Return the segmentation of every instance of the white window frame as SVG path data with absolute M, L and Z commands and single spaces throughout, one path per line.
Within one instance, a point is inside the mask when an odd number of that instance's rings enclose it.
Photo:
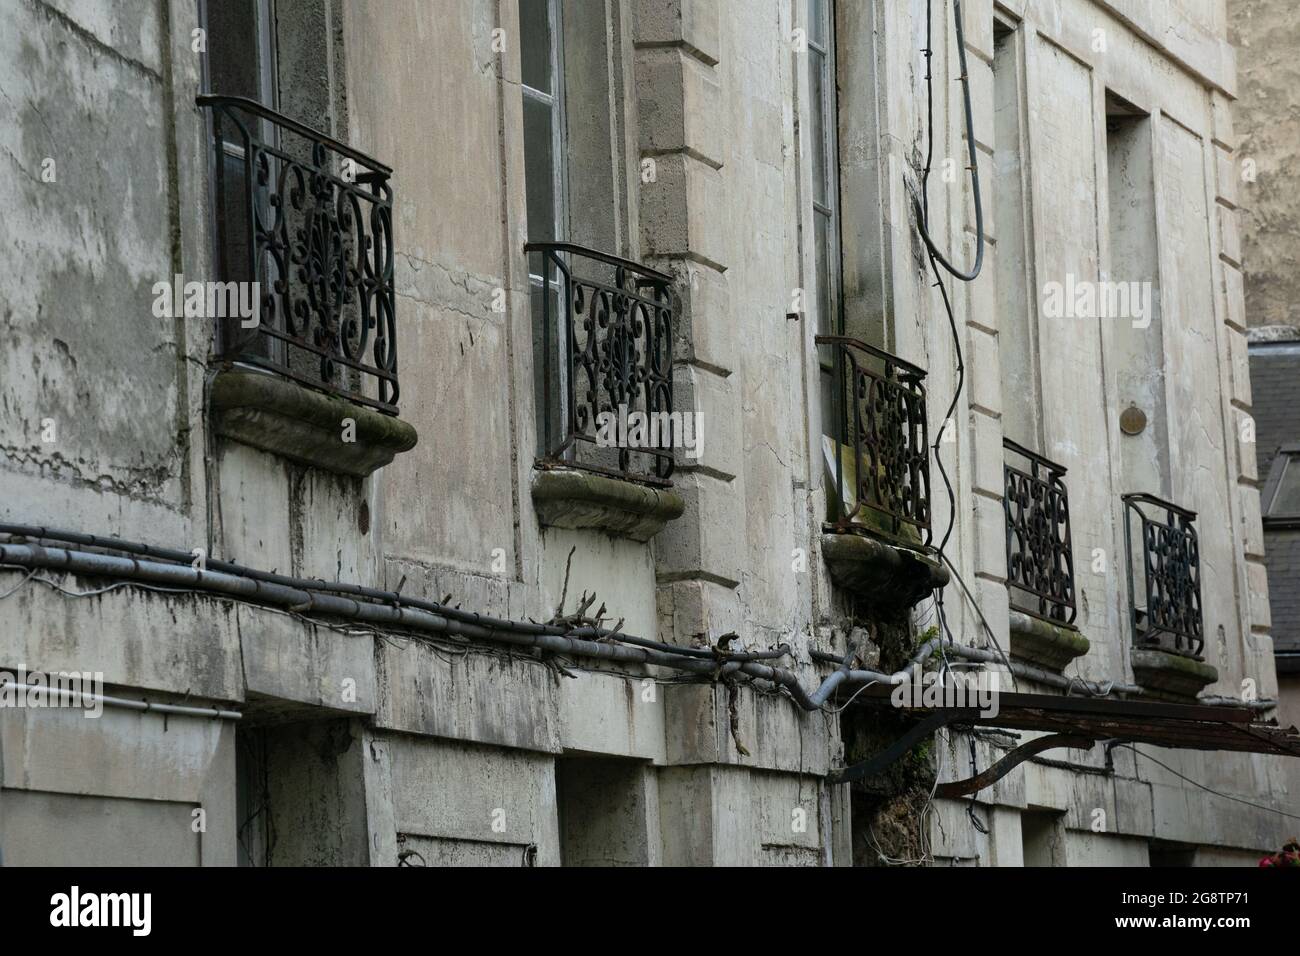
M 814 186 L 811 197 L 814 223 L 813 237 L 814 263 L 819 220 L 825 221 L 827 235 L 825 274 L 817 272 L 816 277 L 819 287 L 825 282 L 830 315 L 818 316 L 821 334 L 844 334 L 840 318 L 842 292 L 839 193 L 838 184 L 838 111 L 835 18 L 835 0 L 808 0 L 809 28 L 807 32 L 807 47 L 821 58 L 821 103 L 810 102 L 810 111 L 815 110 L 821 117 L 823 168 L 814 170 Z M 825 42 L 814 41 L 813 20 L 820 12 L 822 18 L 820 30 Z M 818 180 L 825 185 L 825 203 L 818 201 L 816 197 Z M 813 90 L 812 74 L 816 57 L 809 56 L 809 91 Z
M 549 57 L 551 69 L 551 92 L 547 93 L 527 85 L 520 79 L 523 98 L 547 105 L 551 114 L 551 144 L 553 192 L 554 203 L 552 229 L 556 241 L 562 241 L 567 233 L 568 196 L 567 165 L 564 161 L 567 140 L 564 101 L 564 55 L 562 37 L 562 0 L 545 0 L 547 6 L 550 44 Z M 530 278 L 539 286 L 543 280 L 541 275 L 535 275 L 530 272 Z M 530 240 L 533 237 L 533 224 L 529 223 Z

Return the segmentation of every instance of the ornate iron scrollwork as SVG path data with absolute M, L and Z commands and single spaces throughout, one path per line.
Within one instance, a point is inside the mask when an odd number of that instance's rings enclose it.
M 838 516 L 835 525 L 844 532 L 866 528 L 868 516 L 878 519 L 869 526 L 900 538 L 911 534 L 929 545 L 931 518 L 928 433 L 924 371 L 884 351 L 849 337 L 818 335 L 815 343 L 833 348 L 836 382 L 837 442 L 832 454 Z
M 1135 643 L 1153 646 L 1201 659 L 1204 647 L 1200 578 L 1199 539 L 1194 526 L 1196 513 L 1148 494 L 1127 494 L 1122 497 L 1125 508 L 1125 533 L 1130 601 L 1130 617 Z M 1135 560 L 1140 556 L 1143 573 L 1143 587 L 1140 592 L 1135 586 Z M 1132 532 L 1136 522 L 1140 537 L 1135 546 Z M 1139 593 L 1145 595 L 1145 605 L 1138 606 Z
M 1004 463 L 1006 534 L 1008 585 L 1012 606 L 1021 611 L 1060 623 L 1073 624 L 1077 612 L 1068 497 L 1064 481 L 1066 469 L 1010 440 L 1004 440 L 1004 449 L 1028 462 L 1027 468 L 1014 467 L 1010 462 Z
M 673 326 L 672 277 L 634 262 L 568 243 L 527 243 L 525 251 L 538 257 L 542 269 L 533 278 L 534 296 L 539 298 L 539 401 L 542 405 L 541 452 L 543 463 L 558 463 L 650 483 L 667 484 L 674 467 L 674 446 L 680 437 L 681 417 L 673 414 L 672 330 Z M 601 431 L 609 416 L 618 424 L 618 437 L 627 438 L 625 423 L 643 421 L 648 426 L 640 441 L 605 441 Z
M 222 358 L 261 367 L 308 385 L 396 415 L 398 398 L 393 257 L 391 169 L 357 151 L 255 102 L 244 98 L 204 95 L 197 103 L 211 110 L 216 157 L 216 199 L 220 265 L 224 280 L 258 282 L 260 290 L 259 316 L 251 332 L 227 328 L 221 342 Z

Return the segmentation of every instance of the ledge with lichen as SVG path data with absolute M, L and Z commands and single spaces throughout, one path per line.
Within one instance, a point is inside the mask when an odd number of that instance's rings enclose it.
M 1051 621 L 1013 608 L 1010 612 L 1010 650 L 1011 656 L 1059 673 L 1073 660 L 1086 654 L 1090 648 L 1090 642 L 1072 625 Z
M 539 467 L 533 474 L 531 493 L 541 525 L 571 529 L 592 529 L 641 542 L 649 541 L 670 521 L 681 516 L 685 509 L 684 499 L 670 487 L 655 487 L 583 470 L 558 467 Z
M 1136 683 L 1153 696 L 1176 701 L 1194 700 L 1202 690 L 1218 680 L 1217 668 L 1188 656 L 1174 653 L 1155 647 L 1138 647 L 1131 649 L 1131 663 Z
M 219 435 L 304 464 L 341 474 L 363 477 L 391 462 L 397 454 L 412 449 L 419 439 L 413 426 L 400 419 L 270 374 L 238 370 L 223 370 L 213 378 L 210 401 L 213 428 Z M 350 440 L 344 440 L 346 420 L 352 421 L 346 432 Z
M 949 572 L 927 552 L 898 543 L 891 543 L 870 534 L 826 532 L 822 535 L 821 546 L 822 557 L 833 581 L 841 587 L 880 606 L 895 608 L 911 607 L 949 582 Z

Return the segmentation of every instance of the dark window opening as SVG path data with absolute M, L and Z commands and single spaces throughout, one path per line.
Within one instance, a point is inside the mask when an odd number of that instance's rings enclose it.
M 1066 865 L 1065 854 L 1065 836 L 1062 813 L 1058 811 L 1026 809 L 1020 813 L 1023 861 L 1025 867 L 1049 867 Z
M 560 858 L 563 866 L 645 866 L 656 863 L 659 855 L 650 841 L 657 839 L 657 828 L 650 825 L 654 780 L 653 769 L 643 762 L 631 759 L 587 756 L 564 756 L 556 760 L 556 794 L 561 846 Z

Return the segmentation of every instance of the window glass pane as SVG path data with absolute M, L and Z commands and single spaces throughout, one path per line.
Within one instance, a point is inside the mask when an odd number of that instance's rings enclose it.
M 549 0 L 519 0 L 521 61 L 522 80 L 525 85 L 543 92 L 552 93 L 551 28 L 549 20 Z
M 826 32 L 825 25 L 829 0 L 809 0 L 809 11 L 808 36 L 813 42 L 824 45 L 826 41 Z
M 545 281 L 533 280 L 529 283 L 533 323 L 533 351 L 535 366 L 535 403 L 537 417 L 538 455 L 545 456 L 555 452 L 564 438 L 565 430 L 568 371 L 565 343 L 566 329 L 562 280 L 558 270 L 551 267 Z
M 826 136 L 827 130 L 825 75 L 825 55 L 810 50 L 808 54 L 811 73 L 810 86 L 811 139 L 813 172 L 813 189 L 815 201 L 828 205 Z
M 528 233 L 530 241 L 550 241 L 556 239 L 556 222 L 555 183 L 552 128 L 553 118 L 551 105 L 526 94 L 523 99 L 525 154 L 525 186 L 527 199 Z
M 832 313 L 831 278 L 830 270 L 832 266 L 831 258 L 832 236 L 830 231 L 831 219 L 819 212 L 814 212 L 817 301 L 817 334 L 834 334 L 835 324 Z
M 263 99 L 259 60 L 260 46 L 257 28 L 257 0 L 213 0 L 207 4 L 208 38 L 208 57 L 210 92 L 223 95 L 240 96 L 259 101 Z
M 1287 460 L 1285 468 L 1269 509 L 1269 516 L 1291 516 L 1300 515 L 1300 455 L 1290 455 Z

